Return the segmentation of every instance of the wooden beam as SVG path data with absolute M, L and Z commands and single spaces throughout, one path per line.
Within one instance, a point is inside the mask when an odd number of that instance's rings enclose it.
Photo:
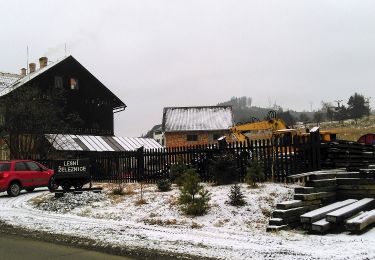
M 329 222 L 336 223 L 340 223 L 344 221 L 346 219 L 353 216 L 359 212 L 373 207 L 375 203 L 375 200 L 371 198 L 366 198 L 361 200 L 344 207 L 329 213 L 326 216 L 326 220 Z
M 346 221 L 345 225 L 346 229 L 353 232 L 357 232 L 362 230 L 364 229 L 375 222 L 375 209 L 370 211 L 364 212 L 357 216 Z
M 357 200 L 350 199 L 343 201 L 334 203 L 318 209 L 309 212 L 304 214 L 300 217 L 302 223 L 312 223 L 324 218 L 327 214 L 328 213 L 336 210 L 349 205 L 355 202 L 357 202 Z

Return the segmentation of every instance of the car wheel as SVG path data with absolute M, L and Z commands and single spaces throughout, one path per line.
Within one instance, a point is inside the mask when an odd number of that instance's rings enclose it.
M 59 186 L 56 182 L 54 177 L 51 177 L 50 182 L 49 180 L 48 188 L 50 192 L 53 192 L 58 189 Z
M 28 192 L 33 192 L 35 188 L 26 188 L 24 189 Z
M 7 192 L 9 196 L 14 197 L 18 196 L 20 194 L 21 188 L 20 184 L 16 182 L 12 182 L 8 188 Z

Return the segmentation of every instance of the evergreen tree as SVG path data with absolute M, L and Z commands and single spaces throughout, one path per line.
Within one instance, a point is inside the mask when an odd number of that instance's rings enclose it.
M 362 117 L 370 114 L 370 108 L 364 96 L 360 94 L 356 93 L 350 97 L 347 104 L 348 104 L 348 108 L 347 110 L 349 117 L 355 119 L 356 124 L 357 124 L 357 120 Z
M 232 153 L 228 152 L 224 152 L 220 154 L 213 157 L 215 158 L 209 160 L 209 165 L 208 167 L 210 175 L 212 176 L 215 183 L 215 184 L 220 185 L 230 184 L 239 181 L 239 174 L 236 159 L 234 155 Z
M 250 160 L 249 165 L 246 169 L 246 171 L 245 182 L 249 184 L 249 185 L 253 187 L 257 187 L 257 182 L 260 181 L 264 181 L 265 177 L 263 166 L 263 165 L 258 162 L 259 161 L 255 161 L 251 162 Z
M 246 204 L 245 199 L 244 201 L 244 196 L 239 185 L 235 184 L 235 185 L 231 187 L 230 192 L 228 195 L 229 199 L 229 204 L 233 206 L 242 206 Z
M 184 174 L 183 183 L 180 189 L 181 193 L 180 194 L 179 201 L 182 205 L 182 209 L 184 213 L 188 215 L 192 215 L 196 216 L 205 214 L 209 208 L 208 202 L 210 199 L 210 195 L 208 191 L 206 191 L 200 183 L 200 179 L 198 175 L 194 169 L 188 169 Z

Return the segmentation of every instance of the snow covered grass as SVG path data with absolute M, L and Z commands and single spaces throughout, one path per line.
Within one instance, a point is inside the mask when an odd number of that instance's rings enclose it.
M 230 190 L 230 185 L 218 186 L 213 186 L 208 184 L 204 184 L 205 188 L 211 193 L 210 208 L 208 214 L 198 217 L 187 216 L 182 213 L 178 204 L 179 190 L 177 186 L 173 185 L 172 190 L 167 192 L 159 192 L 155 184 L 145 184 L 143 192 L 144 203 L 140 203 L 140 185 L 132 183 L 124 185 L 125 195 L 115 195 L 111 192 L 116 188 L 116 184 L 105 184 L 103 194 L 88 193 L 78 194 L 67 194 L 61 198 L 56 198 L 51 194 L 43 194 L 31 200 L 33 206 L 41 210 L 62 213 L 67 213 L 100 219 L 125 220 L 148 225 L 171 226 L 188 228 L 219 227 L 234 230 L 241 230 L 264 231 L 266 227 L 272 211 L 277 203 L 292 198 L 292 190 L 290 186 L 279 184 L 263 183 L 256 189 L 251 189 L 247 184 L 239 184 L 245 196 L 247 204 L 242 207 L 236 207 L 232 206 L 227 203 Z
M 239 208 L 227 204 L 230 186 L 217 186 L 205 185 L 212 195 L 210 202 L 211 207 L 207 215 L 196 217 L 185 216 L 180 212 L 177 200 L 179 192 L 177 186 L 168 192 L 158 192 L 155 185 L 147 184 L 144 188 L 145 204 L 138 204 L 140 188 L 138 184 L 125 184 L 126 195 L 112 195 L 114 184 L 105 184 L 103 194 L 84 193 L 80 195 L 68 195 L 64 198 L 56 199 L 45 189 L 39 189 L 33 193 L 24 193 L 15 198 L 7 197 L 5 193 L 0 193 L 0 222 L 27 229 L 59 235 L 66 235 L 94 241 L 93 246 L 125 249 L 135 251 L 160 251 L 176 255 L 187 254 L 197 258 L 232 259 L 280 259 L 284 260 L 301 259 L 307 260 L 324 259 L 335 260 L 348 259 L 352 260 L 367 259 L 375 259 L 375 229 L 373 228 L 364 234 L 352 235 L 347 232 L 338 234 L 310 235 L 303 231 L 294 230 L 271 233 L 265 233 L 268 217 L 276 203 L 292 197 L 292 187 L 281 184 L 265 183 L 258 189 L 248 189 L 247 185 L 241 184 L 247 205 Z
M 359 138 L 361 136 L 368 133 L 375 133 L 375 116 L 368 117 L 364 117 L 358 120 L 357 125 L 353 119 L 346 120 L 342 123 L 337 121 L 329 122 L 321 122 L 320 126 L 322 130 L 329 130 L 337 133 L 337 137 L 342 140 L 357 141 Z M 309 124 L 308 127 L 311 128 L 316 124 Z

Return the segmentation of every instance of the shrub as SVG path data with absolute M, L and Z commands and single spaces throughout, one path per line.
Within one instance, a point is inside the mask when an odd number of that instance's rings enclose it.
M 162 179 L 157 182 L 157 184 L 158 190 L 162 192 L 170 191 L 171 189 L 171 183 L 169 179 Z
M 184 172 L 188 169 L 188 166 L 180 162 L 177 162 L 177 163 L 171 166 L 170 171 L 170 176 L 169 176 L 171 181 L 179 186 L 181 186 L 183 181 L 183 176 Z
M 266 180 L 265 179 L 265 177 L 263 165 L 261 164 L 257 161 L 252 161 L 254 162 L 249 162 L 249 166 L 247 166 L 246 171 L 245 182 L 251 186 L 252 187 L 258 187 L 257 182 Z
M 111 189 L 111 194 L 114 195 L 125 195 L 125 192 L 124 187 L 122 183 L 119 183 L 118 185 Z
M 244 199 L 244 196 L 239 185 L 235 184 L 235 185 L 231 187 L 230 192 L 228 195 L 229 199 L 229 204 L 233 206 L 244 206 L 246 203 Z
M 239 174 L 236 160 L 233 154 L 232 154 L 228 152 L 224 152 L 224 153 L 217 155 L 212 159 L 209 160 L 209 172 L 213 179 L 215 183 L 215 184 L 220 185 L 231 184 L 239 181 Z
M 200 180 L 198 175 L 194 169 L 188 169 L 183 176 L 183 183 L 180 189 L 181 191 L 179 199 L 179 203 L 182 205 L 182 209 L 184 213 L 188 215 L 199 216 L 205 214 L 209 208 L 208 202 L 210 199 L 210 195 L 208 191 L 204 190 L 203 186 L 200 184 Z

